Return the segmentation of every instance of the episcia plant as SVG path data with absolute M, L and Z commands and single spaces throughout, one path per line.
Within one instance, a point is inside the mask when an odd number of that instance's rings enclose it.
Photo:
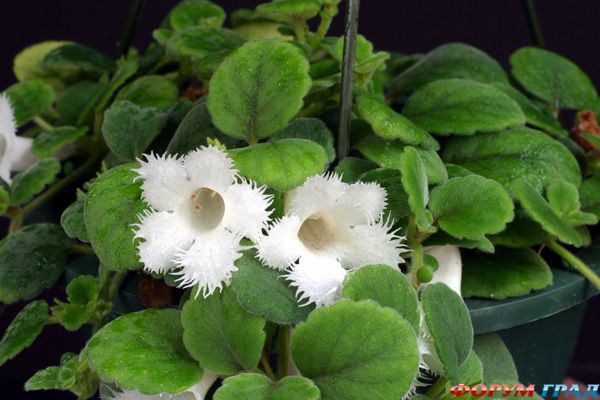
M 6 305 L 32 300 L 16 317 L 0 340 L 0 366 L 31 345 L 47 324 L 58 324 L 71 331 L 82 329 L 91 337 L 79 354 L 70 353 L 26 381 L 25 390 L 65 390 L 84 400 L 99 392 L 103 399 L 327 400 L 380 399 L 448 399 L 452 385 L 518 385 L 519 379 L 510 354 L 497 334 L 475 335 L 463 297 L 498 299 L 521 296 L 553 284 L 547 254 L 554 253 L 598 287 L 600 280 L 572 251 L 589 245 L 600 211 L 600 100 L 588 77 L 576 65 L 556 54 L 537 48 L 520 48 L 511 57 L 511 76 L 486 53 L 464 44 L 450 42 L 422 56 L 380 52 L 363 36 L 357 36 L 349 157 L 336 156 L 335 148 L 345 39 L 328 35 L 330 23 L 338 12 L 340 0 L 279 0 L 231 13 L 227 27 L 224 9 L 208 0 L 184 0 L 171 10 L 154 34 L 155 42 L 142 52 L 129 48 L 127 31 L 118 60 L 74 42 L 43 42 L 23 50 L 13 61 L 17 82 L 0 95 L 0 212 L 10 219 L 9 233 L 0 243 L 0 301 Z M 66 296 L 50 304 L 36 297 L 56 283 L 66 288 Z M 120 301 L 137 284 L 138 305 Z M 576 121 L 563 127 L 564 110 L 577 110 Z M 141 2 L 136 1 L 131 20 L 135 21 Z

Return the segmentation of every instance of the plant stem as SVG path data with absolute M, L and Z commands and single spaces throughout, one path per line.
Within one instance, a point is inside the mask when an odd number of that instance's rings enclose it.
M 559 244 L 556 240 L 552 240 L 546 243 L 548 248 L 558 255 L 570 264 L 582 275 L 587 279 L 600 291 L 600 277 L 588 266 L 580 259 L 573 254 L 567 249 Z
M 544 48 L 544 40 L 538 16 L 537 15 L 534 3 L 534 0 L 522 0 L 523 7 L 527 20 L 528 25 L 533 43 L 536 47 Z
M 288 368 L 290 353 L 290 345 L 291 327 L 286 325 L 280 327 L 280 347 L 279 351 L 278 358 L 277 379 L 282 379 L 288 375 Z
M 422 267 L 424 258 L 423 249 L 419 236 L 418 228 L 416 222 L 416 218 L 413 213 L 409 218 L 409 222 L 407 236 L 408 245 L 412 251 L 412 259 L 409 272 L 413 273 L 412 274 L 413 280 L 413 286 L 418 287 L 419 284 L 417 278 L 417 271 Z
M 73 245 L 72 250 L 71 248 L 72 253 L 86 255 L 95 255 L 95 252 L 91 246 L 87 244 L 78 244 L 80 243 Z
M 11 234 L 16 232 L 22 225 L 24 217 L 20 209 L 16 208 L 11 210 L 8 215 L 10 215 L 11 219 L 9 226 L 8 233 Z
M 294 30 L 296 37 L 300 43 L 305 44 L 307 43 L 306 33 L 307 27 L 306 21 L 300 18 L 293 18 L 293 24 Z
M 320 14 L 320 18 L 321 20 L 316 32 L 311 41 L 311 45 L 314 50 L 319 46 L 329 30 L 334 17 L 338 14 L 339 11 L 337 5 L 330 4 L 324 6 L 323 10 Z
M 118 51 L 120 56 L 126 55 L 130 47 L 133 40 L 134 33 L 137 27 L 142 9 L 144 4 L 144 0 L 133 0 L 129 15 L 126 23 L 122 39 L 119 43 L 119 47 Z
M 112 301 L 118 292 L 118 291 L 122 284 L 125 280 L 128 274 L 125 272 L 117 272 L 113 277 L 111 280 L 108 291 L 108 301 Z
M 264 371 L 268 377 L 274 381 L 278 380 L 277 379 L 274 373 L 264 352 L 263 352 L 261 356 L 261 367 L 262 365 Z
M 344 52 L 342 70 L 339 129 L 337 139 L 337 153 L 338 161 L 346 157 L 349 153 L 350 141 L 350 128 L 352 113 L 354 74 L 356 51 L 356 40 L 358 25 L 358 17 L 360 4 L 360 0 L 349 0 L 346 18 L 344 41 Z
M 39 116 L 33 116 L 32 119 L 36 125 L 37 125 L 42 129 L 45 131 L 50 131 L 54 129 L 54 127 L 49 123 Z

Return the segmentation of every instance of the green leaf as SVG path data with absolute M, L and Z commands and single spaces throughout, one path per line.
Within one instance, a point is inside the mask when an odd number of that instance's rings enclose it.
M 192 357 L 198 361 L 202 367 L 218 374 L 227 375 L 235 374 L 241 371 L 254 369 L 259 362 L 266 337 L 264 330 L 265 324 L 265 318 L 251 315 L 240 305 L 232 288 L 228 286 L 219 293 L 215 293 L 205 299 L 201 296 L 188 300 L 185 304 L 182 311 L 182 321 L 184 329 L 183 339 L 186 347 Z
M 51 86 L 39 80 L 27 80 L 11 86 L 5 91 L 10 100 L 12 105 L 17 126 L 21 126 L 27 122 L 33 117 L 45 111 L 51 107 L 55 100 L 55 93 Z
M 451 382 L 458 384 L 460 376 L 460 366 L 466 361 L 470 354 L 473 342 L 473 329 L 467 307 L 459 295 L 443 283 L 427 284 L 423 289 L 421 295 L 421 302 L 426 324 L 433 341 L 437 355 L 443 366 L 444 375 L 448 377 Z
M 279 0 L 261 4 L 256 9 L 257 15 L 280 22 L 292 22 L 296 19 L 307 20 L 316 16 L 321 9 L 322 4 L 322 0 Z
M 476 252 L 462 251 L 463 270 L 462 289 L 463 297 L 479 297 L 500 300 L 505 298 L 522 296 L 528 294 L 533 290 L 540 290 L 552 284 L 553 276 L 551 271 L 544 259 L 531 249 L 513 249 L 497 247 L 494 255 L 488 255 Z
M 53 182 L 61 169 L 60 163 L 55 158 L 47 158 L 39 161 L 24 171 L 14 176 L 12 184 L 10 188 L 10 204 L 13 206 L 21 205 L 31 200 L 36 195 L 43 191 L 45 187 Z
M 354 302 L 349 300 L 342 300 L 329 307 L 315 310 L 306 322 L 298 326 L 292 334 L 291 347 L 294 362 L 303 375 L 313 380 L 321 391 L 323 400 L 396 399 L 401 398 L 409 389 L 418 371 L 419 358 L 416 336 L 411 325 L 392 309 L 379 306 L 373 301 Z
M 205 25 L 217 27 L 221 26 L 225 20 L 226 16 L 225 11 L 219 6 L 207 0 L 185 0 L 178 4 L 169 14 L 169 21 L 172 28 L 177 32 L 196 25 Z
M 71 238 L 84 242 L 89 242 L 84 219 L 84 209 L 85 199 L 78 199 L 66 208 L 63 212 L 61 216 L 60 222 L 66 234 Z
M 424 85 L 440 79 L 467 79 L 484 83 L 499 82 L 508 83 L 507 76 L 500 64 L 485 53 L 471 46 L 461 43 L 448 43 L 433 50 L 412 66 L 399 75 L 392 83 L 392 89 L 397 92 L 410 93 Z
M 245 40 L 236 33 L 225 29 L 208 26 L 195 26 L 176 33 L 168 39 L 166 46 L 168 50 L 177 54 L 192 57 L 196 59 L 200 59 L 213 54 L 226 54 L 230 51 L 238 48 L 244 44 Z
M 483 252 L 490 253 L 495 253 L 494 244 L 486 238 L 476 239 L 458 239 L 442 231 L 438 231 L 426 239 L 425 246 L 436 246 L 452 245 L 469 249 L 477 249 Z
M 170 80 L 162 76 L 156 75 L 148 75 L 140 78 L 123 87 L 117 95 L 116 100 L 125 100 L 143 108 L 155 108 L 162 111 L 168 110 L 177 100 L 179 92 L 177 85 Z
M 475 352 L 471 351 L 469 356 L 465 362 L 460 366 L 459 374 L 459 378 L 456 382 L 467 384 L 465 385 L 472 386 L 478 384 L 483 383 L 483 366 L 479 358 Z
M 600 175 L 596 175 L 584 180 L 579 188 L 579 192 L 581 204 L 584 209 L 588 208 L 600 202 Z
M 508 190 L 512 192 L 516 179 L 522 179 L 526 181 L 540 192 L 551 182 L 561 178 L 578 187 L 581 181 L 581 173 L 576 159 L 565 146 L 541 132 L 523 127 L 496 133 L 480 134 L 466 138 L 452 138 L 448 143 L 443 153 L 444 161 L 457 164 L 475 173 L 500 182 Z
M 85 324 L 89 322 L 95 311 L 94 304 L 80 305 L 64 303 L 52 307 L 52 314 L 67 331 L 75 331 L 81 328 Z
M 498 233 L 505 229 L 507 223 L 514 219 L 514 205 L 508 193 L 498 182 L 476 175 L 453 178 L 446 183 L 433 189 L 431 193 L 430 208 L 441 229 L 458 238 L 477 239 L 482 239 L 485 235 Z
M 245 373 L 225 379 L 222 386 L 217 391 L 214 396 L 214 400 L 320 400 L 321 398 L 319 390 L 311 380 L 300 376 L 288 376 L 276 382 L 271 381 L 269 378 L 262 374 L 252 373 Z
M 42 61 L 41 66 L 47 69 L 57 71 L 78 71 L 96 73 L 102 73 L 111 71 L 116 67 L 115 62 L 109 57 L 92 48 L 77 44 L 66 44 L 55 49 L 48 53 Z
M 234 161 L 236 167 L 241 175 L 251 179 L 260 185 L 266 185 L 281 191 L 288 191 L 300 185 L 309 177 L 323 172 L 327 164 L 327 156 L 323 147 L 313 141 L 302 139 L 283 139 L 270 142 L 258 144 L 243 148 L 229 150 L 229 154 Z
M 401 114 L 397 113 L 383 101 L 376 97 L 365 92 L 361 92 L 356 98 L 356 107 L 359 115 L 369 123 L 375 133 L 382 138 L 388 140 L 398 139 L 404 143 L 412 145 L 419 145 L 428 149 L 439 150 L 439 143 L 430 135 Z
M 483 366 L 483 373 L 484 383 L 488 385 L 494 383 L 502 384 L 518 382 L 518 374 L 512 356 L 501 338 L 495 333 L 484 334 L 476 335 L 474 340 L 473 347 Z
M 494 82 L 492 85 L 503 92 L 517 102 L 524 113 L 527 124 L 558 136 L 568 136 L 567 131 L 563 128 L 555 117 L 541 108 L 528 98 L 513 87 L 505 83 L 499 82 Z
M 567 217 L 572 214 L 578 212 L 581 206 L 579 199 L 579 193 L 576 187 L 563 179 L 551 181 L 547 188 L 546 194 L 549 203 L 555 212 L 562 217 Z
M 426 208 L 429 201 L 429 191 L 427 177 L 424 164 L 417 150 L 412 147 L 406 147 L 402 155 L 400 168 L 402 175 L 401 179 L 404 189 L 408 195 L 408 202 L 413 213 L 416 217 L 417 224 L 420 228 L 425 229 L 429 227 L 433 221 L 432 215 Z
M 420 323 L 421 315 L 419 309 L 417 293 L 411 285 L 406 277 L 399 271 L 387 265 L 373 265 L 363 267 L 354 272 L 347 277 L 344 283 L 342 294 L 343 297 L 356 301 L 365 300 L 373 300 L 383 307 L 390 307 L 399 313 L 404 319 L 410 323 L 415 332 L 420 332 Z
M 88 129 L 87 127 L 78 128 L 67 126 L 56 128 L 48 132 L 43 132 L 34 139 L 31 150 L 33 154 L 40 158 L 49 157 L 53 155 L 65 146 L 76 142 L 81 137 L 87 133 Z
M 401 158 L 406 146 L 396 141 L 387 142 L 377 137 L 368 137 L 355 144 L 355 148 L 369 160 L 384 168 L 401 169 Z M 431 184 L 437 184 L 444 183 L 449 178 L 445 167 L 436 151 L 416 148 L 424 164 L 428 182 Z
M 420 88 L 409 97 L 403 110 L 404 115 L 423 128 L 430 132 L 442 135 L 472 135 L 477 132 L 490 132 L 525 124 L 526 120 L 522 110 L 516 102 L 501 91 L 492 86 L 472 81 L 456 79 L 449 79 L 432 82 Z
M 298 118 L 291 123 L 275 136 L 271 137 L 268 141 L 272 141 L 284 139 L 305 139 L 314 141 L 322 146 L 327 154 L 328 162 L 334 162 L 336 155 L 334 145 L 334 138 L 332 133 L 324 122 L 316 118 Z
M 59 375 L 61 371 L 61 367 L 49 367 L 42 370 L 37 371 L 25 384 L 25 391 L 48 390 L 67 390 L 68 388 L 60 382 Z
M 43 290 L 52 286 L 59 278 L 64 270 L 73 241 L 66 237 L 60 225 L 50 224 L 32 224 L 24 227 L 4 239 L 0 244 L 0 301 L 8 304 L 23 300 L 29 300 L 40 294 Z
M 303 104 L 303 99 L 310 89 L 309 63 L 300 50 L 292 44 L 274 40 L 263 40 L 248 43 L 235 51 L 225 59 L 210 81 L 208 100 L 208 107 L 214 123 L 221 131 L 235 138 L 244 138 L 250 142 L 271 136 L 286 126 L 301 108 Z
M 106 84 L 87 81 L 80 81 L 70 86 L 60 93 L 56 103 L 57 110 L 64 123 L 71 125 L 76 125 L 78 122 L 80 117 L 91 102 L 106 88 Z
M 69 302 L 73 304 L 84 305 L 88 304 L 89 302 L 93 302 L 98 298 L 99 290 L 97 279 L 93 276 L 89 275 L 82 275 L 77 277 L 68 284 L 66 290 Z
M 270 321 L 283 325 L 295 325 L 305 320 L 314 307 L 308 306 L 300 307 L 297 301 L 296 290 L 289 285 L 283 277 L 282 272 L 262 265 L 253 252 L 246 254 L 235 263 L 239 270 L 233 275 L 232 286 L 242 307 L 251 314 L 264 317 Z
M 52 73 L 46 70 L 41 66 L 41 62 L 45 57 L 49 53 L 55 49 L 70 43 L 63 41 L 44 41 L 28 47 L 21 51 L 14 59 L 13 68 L 15 75 L 19 81 L 24 81 L 38 79 L 44 80 L 48 82 L 56 83 L 60 86 L 60 82 L 56 80 Z
M 513 187 L 513 191 L 516 198 L 527 213 L 532 219 L 540 224 L 545 231 L 555 236 L 562 242 L 576 246 L 582 246 L 582 239 L 575 229 L 557 215 L 550 205 L 530 184 L 523 180 L 518 180 Z
M 397 222 L 401 221 L 410 215 L 411 210 L 408 201 L 408 195 L 404 190 L 401 184 L 401 174 L 399 170 L 383 168 L 369 171 L 360 176 L 360 180 L 364 182 L 376 182 L 387 191 L 387 205 L 384 217 L 385 219 L 389 218 Z
M 132 225 L 139 222 L 138 215 L 147 209 L 146 205 L 141 199 L 141 182 L 133 180 L 138 176 L 131 168 L 137 168 L 137 164 L 127 164 L 112 169 L 100 176 L 91 186 L 84 205 L 84 219 L 89 239 L 101 263 L 110 269 L 121 271 L 140 268 Z
M 97 302 L 99 291 L 97 279 L 93 276 L 89 275 L 81 275 L 70 282 L 66 289 L 69 303 L 64 303 L 56 300 L 57 305 L 52 307 L 52 315 L 58 318 L 59 322 L 69 331 L 74 331 L 79 329 L 93 317 L 99 306 Z
M 513 221 L 508 224 L 506 229 L 500 233 L 495 235 L 490 235 L 490 240 L 496 245 L 514 248 L 526 248 L 545 243 L 549 239 L 550 235 L 543 230 L 540 224 L 531 219 L 524 210 L 518 207 L 515 211 L 515 217 Z
M 375 164 L 367 160 L 362 159 L 355 157 L 347 157 L 342 159 L 335 168 L 335 172 L 340 176 L 342 181 L 346 183 L 354 183 L 358 181 L 363 174 L 371 170 L 377 168 Z M 389 191 L 388 193 L 388 205 L 389 203 Z
M 159 110 L 152 108 L 144 108 L 128 101 L 119 100 L 115 102 L 105 113 L 102 128 L 103 136 L 110 150 L 124 160 L 133 160 L 147 149 L 155 138 L 158 136 L 168 120 L 168 114 L 160 112 Z
M 512 68 L 512 73 L 519 83 L 528 91 L 557 109 L 565 108 L 580 109 L 597 96 L 596 90 L 588 76 L 578 67 L 573 63 L 560 55 L 538 48 L 526 47 L 518 50 L 512 54 L 510 61 Z
M 29 347 L 41 333 L 48 318 L 48 306 L 46 302 L 42 300 L 37 300 L 24 307 L 10 324 L 4 333 L 0 343 L 0 366 L 4 364 L 9 360 L 13 358 L 23 350 Z
M 2 215 L 6 213 L 10 205 L 10 197 L 9 192 L 5 189 L 0 187 L 0 215 Z
M 181 323 L 181 313 L 177 310 L 168 310 L 148 309 L 143 311 L 129 314 L 118 318 L 105 326 L 92 337 L 87 346 L 87 352 L 91 368 L 96 371 L 102 380 L 115 383 L 125 390 L 137 390 L 144 394 L 155 395 L 163 393 L 176 394 L 183 392 L 200 381 L 202 374 L 202 370 L 186 351 L 182 341 L 183 329 Z M 166 329 L 156 329 L 162 326 Z

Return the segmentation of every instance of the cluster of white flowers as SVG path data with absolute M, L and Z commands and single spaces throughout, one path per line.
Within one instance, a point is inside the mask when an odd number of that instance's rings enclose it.
M 17 136 L 17 128 L 15 120 L 14 113 L 11 103 L 7 96 L 3 94 L 0 97 L 0 176 L 6 183 L 11 184 L 11 171 L 22 171 L 34 164 L 36 160 L 35 156 L 31 153 L 32 139 Z

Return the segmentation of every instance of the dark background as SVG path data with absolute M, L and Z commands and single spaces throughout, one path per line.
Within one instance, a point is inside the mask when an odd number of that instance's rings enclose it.
M 425 52 L 446 42 L 453 41 L 466 42 L 487 52 L 506 66 L 509 55 L 517 48 L 532 44 L 520 0 L 362 0 L 360 32 L 373 42 L 378 49 L 399 51 L 404 53 Z M 50 1 L 4 0 L 2 4 L 2 21 L 0 25 L 0 92 L 13 83 L 12 58 L 24 47 L 45 40 L 73 40 L 99 49 L 112 56 L 116 55 L 116 44 L 121 36 L 131 1 L 127 0 L 54 0 Z M 537 6 L 547 48 L 568 57 L 589 74 L 596 86 L 600 88 L 600 58 L 597 53 L 600 34 L 600 0 L 537 0 Z M 79 351 L 86 342 L 83 333 L 68 333 L 58 327 L 47 327 L 38 341 L 30 348 L 0 369 L 0 397 L 18 399 L 61 399 L 72 398 L 69 394 L 55 393 L 24 394 L 21 388 L 26 379 L 39 369 L 58 363 L 61 354 L 66 351 Z M 586 382 L 597 384 L 600 380 L 600 347 L 597 342 L 600 301 L 597 297 L 588 304 L 588 310 L 569 375 Z M 151 33 L 160 23 L 164 15 L 176 4 L 178 0 L 147 0 L 134 43 L 139 48 L 144 48 L 151 39 Z M 236 8 L 255 6 L 261 2 L 248 0 L 214 0 L 229 11 Z M 23 304 L 10 305 L 0 317 L 0 333 L 4 330 Z M 45 294 L 47 300 L 64 295 L 58 289 Z M 340 34 L 344 18 L 339 16 L 333 29 Z

